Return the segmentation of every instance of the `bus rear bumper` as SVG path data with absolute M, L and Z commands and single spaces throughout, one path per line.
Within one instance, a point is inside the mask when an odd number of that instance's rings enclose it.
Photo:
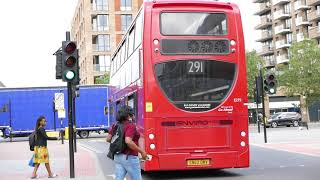
M 240 154 L 238 151 L 220 152 L 210 152 L 202 154 L 198 153 L 177 153 L 163 154 L 159 154 L 158 158 L 153 156 L 152 162 L 147 163 L 143 166 L 145 171 L 180 170 L 185 170 L 208 169 L 213 169 L 236 168 L 242 168 L 249 167 L 249 150 L 248 150 Z M 204 162 L 208 162 L 209 159 L 209 164 L 203 165 L 194 165 L 192 166 L 187 163 L 190 160 L 204 160 Z

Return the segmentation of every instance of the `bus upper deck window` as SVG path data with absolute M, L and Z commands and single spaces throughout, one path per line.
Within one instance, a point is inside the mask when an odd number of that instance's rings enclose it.
M 216 36 L 220 36 L 227 35 L 227 19 L 225 13 L 212 13 L 190 12 L 163 12 L 161 15 L 161 33 L 164 35 L 191 35 Z

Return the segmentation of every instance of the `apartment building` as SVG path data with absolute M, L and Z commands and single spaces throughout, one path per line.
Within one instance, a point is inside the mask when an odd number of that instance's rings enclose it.
M 254 14 L 260 16 L 260 24 L 254 28 L 261 31 L 261 37 L 256 41 L 261 43 L 262 47 L 259 53 L 261 57 L 265 60 L 265 68 L 273 68 L 279 65 L 288 63 L 290 55 L 288 50 L 292 44 L 292 42 L 298 42 L 302 41 L 306 38 L 315 38 L 320 37 L 318 29 L 318 22 L 320 19 L 319 11 L 320 13 L 320 0 L 254 0 L 253 3 L 259 3 L 260 9 Z
M 138 12 L 143 0 L 79 0 L 72 20 L 71 31 L 71 39 L 77 41 L 79 49 L 80 60 L 79 58 L 81 84 L 95 84 L 97 79 L 98 79 L 110 72 L 110 59 L 112 54 L 132 20 Z

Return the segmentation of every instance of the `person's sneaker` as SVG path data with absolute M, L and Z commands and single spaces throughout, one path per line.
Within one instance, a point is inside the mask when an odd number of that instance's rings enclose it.
M 52 175 L 47 178 L 54 178 L 58 176 L 57 174 L 53 173 Z

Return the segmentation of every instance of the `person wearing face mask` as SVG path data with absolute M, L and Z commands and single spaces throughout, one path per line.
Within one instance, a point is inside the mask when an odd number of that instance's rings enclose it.
M 124 134 L 125 139 L 126 147 L 120 154 L 114 154 L 115 170 L 115 180 L 123 180 L 127 173 L 132 180 L 142 180 L 141 173 L 140 161 L 137 153 L 140 153 L 143 160 L 146 160 L 148 157 L 147 153 L 141 148 L 140 148 L 138 143 L 139 141 L 140 135 L 138 131 L 134 122 L 134 117 L 133 109 L 129 106 L 124 106 L 120 108 L 117 114 L 117 123 L 123 124 Z M 115 125 L 114 124 L 109 132 L 111 133 L 107 137 L 107 142 L 111 143 L 112 136 L 112 132 L 114 132 Z

